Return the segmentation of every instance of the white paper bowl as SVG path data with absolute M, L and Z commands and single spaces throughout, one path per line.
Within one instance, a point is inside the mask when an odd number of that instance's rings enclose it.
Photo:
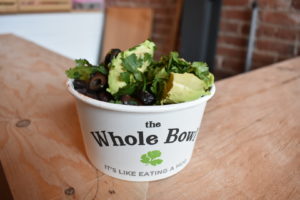
M 75 99 L 86 151 L 90 161 L 97 169 L 110 176 L 124 180 L 133 181 L 150 181 L 162 179 L 173 175 L 181 170 L 187 165 L 191 158 L 196 139 L 200 126 L 206 103 L 215 94 L 215 86 L 213 85 L 210 95 L 205 96 L 193 101 L 183 103 L 166 105 L 142 106 L 123 105 L 104 102 L 93 99 L 79 93 L 73 88 L 72 79 L 67 82 L 68 89 Z

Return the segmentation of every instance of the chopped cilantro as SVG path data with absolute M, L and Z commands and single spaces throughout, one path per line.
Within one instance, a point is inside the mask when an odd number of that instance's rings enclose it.
M 144 54 L 144 58 L 143 61 L 145 62 L 149 62 L 150 64 L 153 60 L 153 58 L 151 54 L 147 53 Z
M 142 83 L 143 79 L 143 73 L 139 71 L 135 71 L 133 74 L 135 79 L 138 81 L 141 81 Z
M 130 73 L 128 72 L 122 72 L 120 75 L 121 80 L 127 83 L 128 84 L 130 84 Z
M 114 95 L 116 99 L 119 99 L 122 95 L 126 95 L 126 94 L 130 95 L 134 93 L 137 87 L 137 84 L 130 84 L 132 85 L 127 85 L 123 87 Z
M 136 54 L 132 54 L 130 55 L 122 58 L 122 63 L 125 69 L 128 71 L 133 73 L 137 71 L 139 67 L 143 66 L 142 65 L 142 62 L 137 58 Z
M 77 59 L 76 61 L 75 59 L 75 64 L 76 64 L 74 68 L 71 68 L 66 71 L 66 75 L 70 78 L 72 79 L 87 80 L 90 78 L 91 74 L 96 73 L 94 72 L 99 72 L 105 75 L 109 74 L 108 73 L 107 69 L 102 65 L 94 66 L 89 63 L 86 59 Z
M 77 59 L 75 60 L 76 66 L 77 67 L 81 66 L 86 67 L 92 67 L 92 65 L 85 59 Z

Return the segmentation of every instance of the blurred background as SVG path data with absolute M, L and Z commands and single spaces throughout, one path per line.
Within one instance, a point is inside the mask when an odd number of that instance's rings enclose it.
M 29 40 L 72 59 L 85 58 L 95 64 L 100 62 L 107 51 L 112 48 L 119 48 L 123 50 L 139 43 L 149 38 L 157 44 L 156 58 L 167 54 L 171 51 L 177 51 L 186 59 L 190 61 L 198 60 L 207 62 L 217 79 L 225 78 L 300 55 L 300 0 L 204 0 L 200 1 L 194 0 L 0 0 L 0 34 L 11 33 Z

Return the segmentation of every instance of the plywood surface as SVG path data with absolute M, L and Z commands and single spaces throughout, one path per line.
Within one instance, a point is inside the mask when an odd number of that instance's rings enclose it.
M 100 59 L 103 59 L 108 51 L 113 48 L 118 48 L 122 50 L 125 50 L 138 44 L 139 44 L 145 40 L 150 38 L 152 29 L 152 18 L 153 14 L 151 8 L 141 8 L 119 7 L 108 7 L 105 12 L 105 23 L 104 27 L 102 47 Z
M 300 199 L 300 161 L 299 156 L 300 148 L 300 57 L 288 61 L 218 82 L 216 94 L 208 104 L 191 162 L 185 169 L 173 177 L 160 181 L 139 183 L 123 181 L 108 177 L 95 169 L 89 162 L 85 154 L 73 99 L 66 90 L 64 70 L 73 66 L 73 61 L 12 35 L 0 35 L 0 48 L 0 157 L 6 177 L 15 200 L 56 199 L 109 199 L 113 200 L 122 199 L 172 200 L 191 199 Z

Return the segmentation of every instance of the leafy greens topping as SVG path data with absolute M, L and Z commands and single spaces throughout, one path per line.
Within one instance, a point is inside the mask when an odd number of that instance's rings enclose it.
M 74 68 L 71 68 L 66 71 L 66 74 L 69 78 L 73 79 L 84 80 L 84 81 L 88 80 L 93 73 L 99 72 L 105 75 L 109 74 L 108 73 L 107 69 L 102 65 L 95 66 L 91 64 L 85 59 L 77 59 L 76 61 L 75 59 L 75 64 L 76 64 Z
M 204 81 L 206 90 L 210 88 L 214 81 L 214 77 L 209 71 L 207 64 L 203 62 L 194 62 L 192 63 L 187 61 L 182 58 L 179 58 L 179 54 L 176 52 L 171 52 L 168 56 L 164 56 L 157 62 L 153 62 L 150 68 L 147 73 L 148 82 L 148 86 L 150 89 L 150 91 L 160 99 L 160 98 L 165 87 L 165 85 L 169 78 L 171 72 L 176 73 L 192 73 L 196 75 L 200 79 Z
M 126 56 L 123 56 L 122 61 L 122 63 L 125 69 L 129 72 L 133 73 L 139 70 L 137 69 L 141 67 L 143 63 L 142 60 L 138 59 L 136 55 L 136 53 L 135 55 L 134 53 L 130 55 L 125 57 Z
M 161 99 L 163 91 L 168 80 L 171 72 L 176 73 L 191 73 L 195 74 L 198 78 L 204 81 L 206 91 L 210 88 L 213 83 L 214 79 L 213 75 L 209 71 L 207 64 L 203 62 L 189 62 L 178 56 L 180 55 L 176 52 L 171 52 L 168 56 L 164 56 L 157 62 L 153 61 L 152 55 L 145 53 L 143 59 L 139 59 L 134 53 L 127 56 L 122 55 L 122 64 L 125 70 L 124 72 L 120 73 L 120 80 L 124 81 L 126 85 L 118 91 L 115 95 L 117 98 L 125 94 L 131 95 L 137 91 L 143 90 L 147 90 L 156 96 L 157 104 L 159 104 L 159 99 Z M 147 70 L 143 74 L 139 69 L 145 61 L 150 62 L 150 65 Z
M 138 54 L 132 52 L 128 55 L 127 53 L 121 52 L 121 55 L 113 59 L 121 59 L 116 63 L 120 64 L 122 70 L 116 79 L 125 83 L 123 87 L 119 88 L 117 92 L 113 94 L 114 98 L 113 103 L 120 103 L 120 97 L 123 95 L 131 95 L 146 90 L 154 95 L 156 99 L 156 104 L 159 104 L 161 98 L 171 73 L 191 73 L 195 75 L 204 82 L 204 90 L 208 92 L 214 81 L 214 76 L 209 72 L 209 68 L 205 62 L 189 62 L 182 58 L 180 58 L 178 52 L 170 52 L 170 54 L 166 56 L 162 56 L 159 61 L 154 61 L 153 57 L 150 53 Z M 77 59 L 75 62 L 75 67 L 69 69 L 65 72 L 69 78 L 86 81 L 89 80 L 93 73 L 99 72 L 106 76 L 108 75 L 108 69 L 103 65 L 93 65 L 85 59 Z M 153 152 L 148 155 L 143 155 L 142 162 L 146 163 L 149 162 Z M 139 46 L 129 49 L 131 52 Z M 153 161 L 153 163 L 157 161 Z

